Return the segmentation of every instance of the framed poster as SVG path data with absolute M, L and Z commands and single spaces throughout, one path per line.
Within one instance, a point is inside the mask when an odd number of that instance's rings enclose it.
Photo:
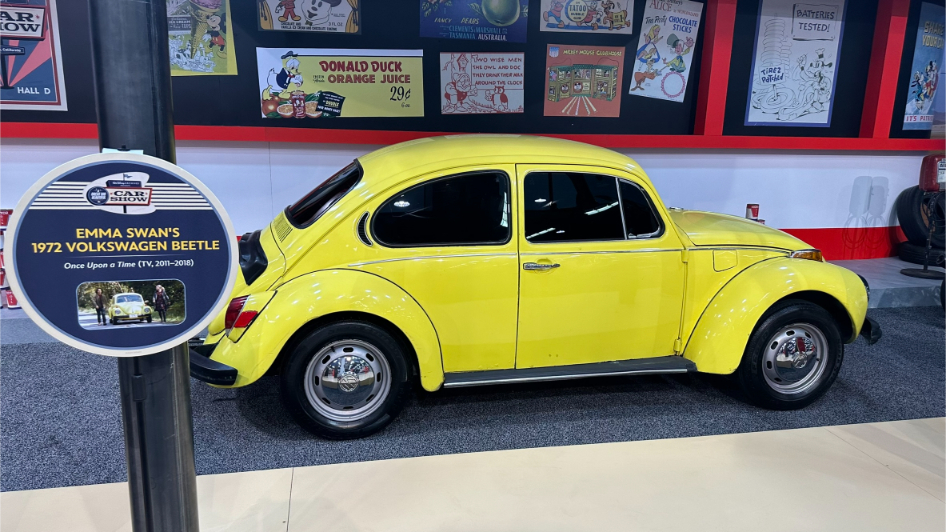
M 262 30 L 345 33 L 361 34 L 360 9 L 361 0 L 258 0 L 258 28 Z
M 169 49 L 172 76 L 211 75 L 237 75 L 237 66 L 229 4 L 229 0 L 167 0 Z
M 528 6 L 528 0 L 418 0 L 420 7 L 420 37 L 501 42 L 526 42 Z
M 547 66 L 545 76 L 545 97 L 544 116 L 589 117 L 618 117 L 620 113 L 622 74 L 625 52 L 624 47 L 607 47 L 564 45 L 547 45 Z
M 542 20 L 539 25 L 541 31 L 558 32 L 589 32 L 616 33 L 628 35 L 634 33 L 631 24 L 634 8 L 634 0 L 541 0 Z
M 423 50 L 313 49 L 257 48 L 258 75 L 261 94 L 261 115 L 273 119 L 300 119 L 348 117 L 423 117 Z
M 834 87 L 843 32 L 843 21 L 847 0 L 824 0 L 820 3 L 798 3 L 793 0 L 761 0 L 745 121 L 745 126 L 787 126 L 830 127 L 835 92 Z
M 944 95 L 942 91 L 937 90 L 944 61 L 944 24 L 946 24 L 946 15 L 942 7 L 927 3 L 922 3 L 911 72 L 911 76 L 903 126 L 903 130 L 929 130 L 933 127 L 935 109 L 942 115 Z
M 696 43 L 702 12 L 703 4 L 687 0 L 671 0 L 660 2 L 649 2 L 645 8 L 638 48 L 635 57 L 635 70 L 628 94 L 677 102 L 684 100 L 693 57 L 691 53 Z
M 67 110 L 66 95 L 61 60 L 60 38 L 56 8 L 56 0 L 21 0 L 16 3 L 0 3 L 0 41 L 2 45 L 0 59 L 0 110 Z
M 440 53 L 441 79 L 441 114 L 483 114 L 524 113 L 524 53 L 491 53 L 461 52 L 461 53 Z

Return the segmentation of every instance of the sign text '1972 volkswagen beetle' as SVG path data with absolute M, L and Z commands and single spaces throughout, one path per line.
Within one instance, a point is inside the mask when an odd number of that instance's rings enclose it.
M 416 382 L 430 392 L 440 388 L 619 375 L 684 373 L 735 374 L 749 400 L 775 410 L 805 407 L 826 392 L 839 373 L 845 345 L 863 334 L 872 342 L 879 338 L 880 328 L 866 317 L 868 289 L 855 273 L 823 261 L 821 253 L 786 233 L 738 217 L 666 208 L 645 173 L 631 159 L 610 150 L 568 141 L 541 137 L 472 135 L 421 139 L 384 148 L 357 159 L 282 212 L 266 228 L 244 236 L 240 243 L 241 270 L 229 307 L 211 323 L 205 343 L 192 349 L 192 376 L 224 388 L 249 385 L 267 373 L 279 373 L 284 401 L 300 423 L 316 434 L 331 438 L 361 437 L 380 430 L 396 416 Z

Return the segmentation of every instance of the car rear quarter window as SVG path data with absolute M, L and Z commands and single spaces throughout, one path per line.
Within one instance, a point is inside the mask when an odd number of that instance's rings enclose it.
M 286 217 L 296 228 L 304 228 L 314 223 L 317 219 L 355 187 L 362 178 L 363 171 L 359 163 L 355 161 L 335 174 L 319 185 L 297 202 L 286 208 Z
M 417 247 L 502 244 L 511 239 L 510 214 L 510 180 L 503 171 L 470 173 L 441 178 L 412 187 L 393 196 L 380 207 L 372 218 L 372 232 L 377 242 L 389 247 Z
M 528 241 L 536 243 L 567 241 L 580 241 L 621 240 L 625 239 L 616 179 L 612 176 L 582 173 L 550 172 L 534 172 L 527 175 L 524 182 L 525 220 L 525 234 Z

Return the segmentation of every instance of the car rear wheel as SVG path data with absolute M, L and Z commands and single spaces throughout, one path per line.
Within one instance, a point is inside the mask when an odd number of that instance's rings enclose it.
M 836 379 L 843 359 L 843 346 L 838 326 L 833 317 L 823 308 L 810 302 L 798 300 L 786 300 L 775 305 L 764 317 L 751 336 L 737 374 L 742 389 L 753 403 L 766 408 L 784 410 L 803 408 L 821 397 Z
M 301 341 L 291 354 L 281 374 L 281 390 L 284 403 L 301 425 L 318 436 L 333 439 L 346 439 L 362 437 L 378 432 L 390 423 L 402 408 L 410 392 L 409 368 L 404 348 L 391 334 L 377 326 L 365 322 L 347 321 L 332 324 L 314 331 Z

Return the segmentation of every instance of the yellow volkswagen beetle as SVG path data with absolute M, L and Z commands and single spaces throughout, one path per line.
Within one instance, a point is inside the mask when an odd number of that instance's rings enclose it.
M 666 208 L 643 170 L 633 160 L 612 151 L 575 142 L 540 137 L 463 135 L 417 140 L 380 149 L 351 163 L 278 215 L 265 229 L 244 235 L 240 243 L 241 274 L 227 310 L 213 321 L 204 344 L 191 350 L 192 376 L 218 386 L 240 388 L 268 373 L 279 373 L 284 402 L 303 426 L 326 438 L 362 437 L 382 429 L 397 415 L 415 383 L 430 392 L 441 388 L 621 375 L 684 373 L 736 374 L 750 401 L 774 409 L 800 409 L 825 393 L 840 372 L 844 345 L 864 333 L 872 343 L 880 337 L 879 326 L 865 318 L 868 300 L 867 284 L 853 272 L 823 261 L 821 253 L 788 234 L 733 216 Z

